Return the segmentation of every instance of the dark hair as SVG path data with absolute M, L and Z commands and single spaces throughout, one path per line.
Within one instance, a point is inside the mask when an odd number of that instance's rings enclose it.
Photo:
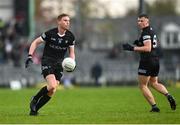
M 61 20 L 63 17 L 68 16 L 69 18 L 69 15 L 67 14 L 64 13 L 60 14 L 57 18 L 57 20 Z
M 146 14 L 141 14 L 137 17 L 140 18 L 144 17 L 148 19 L 149 19 L 149 16 Z

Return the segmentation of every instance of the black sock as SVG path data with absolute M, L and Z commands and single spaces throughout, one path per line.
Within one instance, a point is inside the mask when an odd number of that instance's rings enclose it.
M 39 90 L 39 91 L 34 97 L 34 98 L 37 102 L 41 96 L 42 98 L 42 96 L 47 94 L 48 93 L 47 86 L 44 86 L 44 87 Z
M 167 93 L 164 95 L 168 98 L 170 95 L 171 94 Z
M 153 103 L 152 108 L 157 108 L 157 106 L 158 105 L 154 104 Z
M 36 108 L 37 111 L 51 99 L 51 97 L 50 97 L 46 94 L 44 95 L 39 99 L 37 103 Z

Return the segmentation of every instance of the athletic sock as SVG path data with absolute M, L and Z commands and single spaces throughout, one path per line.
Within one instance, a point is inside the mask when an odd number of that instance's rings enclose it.
M 46 94 L 44 95 L 39 99 L 37 103 L 36 108 L 37 111 L 51 99 L 51 97 L 50 97 Z
M 158 105 L 154 104 L 153 103 L 152 108 L 157 108 L 157 106 Z
M 41 96 L 42 98 L 42 96 L 47 94 L 48 93 L 47 86 L 44 86 L 44 87 L 39 90 L 39 91 L 34 97 L 34 98 L 37 102 Z
M 165 95 L 168 99 L 168 96 L 170 96 L 169 92 L 168 94 L 167 92 Z

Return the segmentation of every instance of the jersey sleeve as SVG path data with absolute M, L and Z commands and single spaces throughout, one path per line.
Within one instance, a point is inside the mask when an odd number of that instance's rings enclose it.
M 71 34 L 70 41 L 69 42 L 69 46 L 75 45 L 75 38 L 73 34 Z
M 142 36 L 143 42 L 147 40 L 151 40 L 151 36 L 150 32 L 147 31 L 149 30 L 145 30 L 144 32 L 143 30 Z
M 48 42 L 50 40 L 50 36 L 48 31 L 41 34 L 41 36 L 42 40 L 46 42 Z

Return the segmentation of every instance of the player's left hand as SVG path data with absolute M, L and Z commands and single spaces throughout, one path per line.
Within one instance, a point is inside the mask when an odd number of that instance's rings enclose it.
M 25 64 L 25 68 L 27 68 L 33 63 L 32 56 L 33 55 L 28 55 L 28 59 L 27 57 Z
M 128 43 L 126 43 L 122 45 L 124 50 L 130 51 L 134 51 L 134 47 Z

